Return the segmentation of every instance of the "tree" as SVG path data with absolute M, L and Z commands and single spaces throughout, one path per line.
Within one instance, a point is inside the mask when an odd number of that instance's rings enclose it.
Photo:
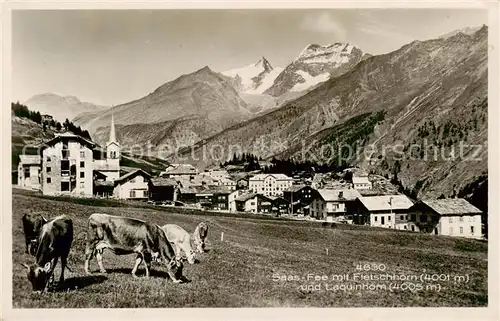
M 56 126 L 57 131 L 61 131 L 62 127 L 61 123 L 59 121 L 58 123 L 57 121 Z

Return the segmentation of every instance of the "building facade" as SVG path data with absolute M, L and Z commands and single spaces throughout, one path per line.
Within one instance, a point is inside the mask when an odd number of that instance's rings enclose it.
M 404 195 L 384 195 L 382 196 L 369 196 L 359 197 L 354 204 L 353 209 L 353 219 L 355 224 L 367 225 L 379 227 L 400 229 L 404 230 L 408 229 L 408 216 L 409 210 L 413 203 L 409 198 Z
M 106 145 L 106 149 L 103 151 L 105 155 L 100 155 L 99 159 L 94 159 L 93 168 L 94 170 L 99 172 L 106 176 L 106 181 L 114 181 L 120 177 L 120 169 L 121 147 L 117 141 L 115 131 L 114 117 L 112 114 L 111 121 L 109 139 Z
M 254 176 L 249 179 L 249 190 L 255 193 L 261 194 L 265 196 L 283 196 L 283 192 L 288 189 L 293 185 L 293 178 L 287 176 L 283 174 L 259 174 Z
M 368 176 L 353 176 L 352 179 L 353 187 L 354 189 L 363 190 L 371 189 L 372 187 L 372 183 L 369 181 Z
M 149 196 L 149 181 L 151 177 L 148 173 L 140 169 L 137 169 L 122 176 L 115 180 L 114 179 L 114 184 L 113 197 L 118 199 L 139 200 L 147 200 Z
M 41 184 L 43 195 L 62 195 L 88 197 L 93 196 L 93 149 L 96 144 L 80 136 L 67 132 L 57 136 L 46 143 L 41 150 Z
M 318 194 L 313 200 L 310 205 L 310 215 L 316 219 L 329 221 L 333 222 L 337 221 L 352 220 L 352 217 L 348 216 L 348 209 L 355 200 L 362 196 L 359 192 L 353 189 L 319 189 Z
M 307 215 L 305 210 L 311 203 L 313 199 L 319 196 L 318 192 L 310 186 L 304 185 L 294 185 L 288 189 L 283 192 L 283 197 L 291 206 L 291 211 L 294 213 L 299 213 Z
M 40 179 L 41 163 L 41 159 L 39 155 L 20 155 L 19 158 L 20 158 L 18 166 L 18 179 L 17 183 L 20 187 L 32 189 L 36 189 L 37 190 L 41 188 Z
M 235 198 L 236 207 L 237 211 L 243 212 L 258 213 L 271 213 L 272 211 L 273 201 L 267 197 L 259 194 L 253 193 L 248 193 Z

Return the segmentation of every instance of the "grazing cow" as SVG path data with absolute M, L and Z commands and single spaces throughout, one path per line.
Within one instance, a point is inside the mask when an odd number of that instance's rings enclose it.
M 39 213 L 34 213 L 30 212 L 23 215 L 22 220 L 24 235 L 25 233 L 26 252 L 34 256 L 36 254 L 38 237 L 42 227 L 48 221 L 45 217 Z
M 182 259 L 182 251 L 186 255 L 187 261 L 191 264 L 195 264 L 195 253 L 191 246 L 191 238 L 190 234 L 181 227 L 177 225 L 173 224 L 167 224 L 162 227 L 162 229 L 165 233 L 167 240 L 174 246 L 176 254 L 177 259 Z
M 175 283 L 179 283 L 183 280 L 182 273 L 183 266 L 181 262 L 175 259 L 175 253 L 172 247 L 168 241 L 163 231 L 158 225 L 149 223 L 141 220 L 118 216 L 113 216 L 105 214 L 95 213 L 88 218 L 88 226 L 85 255 L 86 255 L 85 266 L 86 273 L 90 274 L 89 263 L 95 253 L 101 273 L 106 273 L 102 261 L 102 254 L 104 249 L 108 249 L 117 255 L 123 255 L 137 253 L 135 265 L 132 271 L 132 275 L 136 278 L 136 272 L 139 265 L 144 261 L 146 273 L 146 277 L 149 277 L 149 270 L 153 255 L 158 256 L 161 261 L 166 265 L 168 274 Z
M 195 244 L 198 251 L 198 252 L 203 253 L 205 250 L 205 240 L 207 236 L 208 231 L 208 227 L 206 223 L 202 222 L 200 222 L 196 228 L 193 234 L 193 240 Z
M 59 257 L 61 260 L 61 271 L 59 285 L 64 282 L 64 271 L 67 265 L 67 259 L 73 240 L 73 224 L 71 219 L 64 215 L 56 217 L 42 226 L 38 240 L 38 246 L 36 252 L 36 263 L 31 266 L 24 264 L 28 271 L 28 279 L 31 283 L 34 291 L 42 291 L 47 289 L 53 278 L 53 273 Z

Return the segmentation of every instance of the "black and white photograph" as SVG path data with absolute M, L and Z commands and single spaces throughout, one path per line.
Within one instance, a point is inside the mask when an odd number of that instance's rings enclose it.
M 495 306 L 488 281 L 499 272 L 491 269 L 492 237 L 498 241 L 498 226 L 491 225 L 488 176 L 494 171 L 488 136 L 498 92 L 497 42 L 491 43 L 491 33 L 498 36 L 495 14 L 497 5 L 472 7 L 324 8 L 140 8 L 10 9 L 10 80 L 3 110 L 11 133 L 4 138 L 4 159 L 10 154 L 11 184 L 4 178 L 11 208 L 2 218 L 9 221 L 3 255 L 11 264 L 12 310 L 103 308 L 485 308 Z

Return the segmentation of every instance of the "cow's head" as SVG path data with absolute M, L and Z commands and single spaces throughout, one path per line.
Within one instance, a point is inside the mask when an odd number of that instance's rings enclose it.
M 45 288 L 49 277 L 50 263 L 45 264 L 43 268 L 35 264 L 31 266 L 23 263 L 22 265 L 27 269 L 27 279 L 31 282 L 33 291 L 38 291 L 42 292 Z
M 191 249 L 187 255 L 187 259 L 188 263 L 193 264 L 194 264 L 196 260 L 195 257 L 195 251 Z
M 178 283 L 182 282 L 183 276 L 182 278 L 183 263 L 179 260 L 174 258 L 170 260 L 167 264 L 169 272 L 168 272 L 170 276 L 174 282 Z

